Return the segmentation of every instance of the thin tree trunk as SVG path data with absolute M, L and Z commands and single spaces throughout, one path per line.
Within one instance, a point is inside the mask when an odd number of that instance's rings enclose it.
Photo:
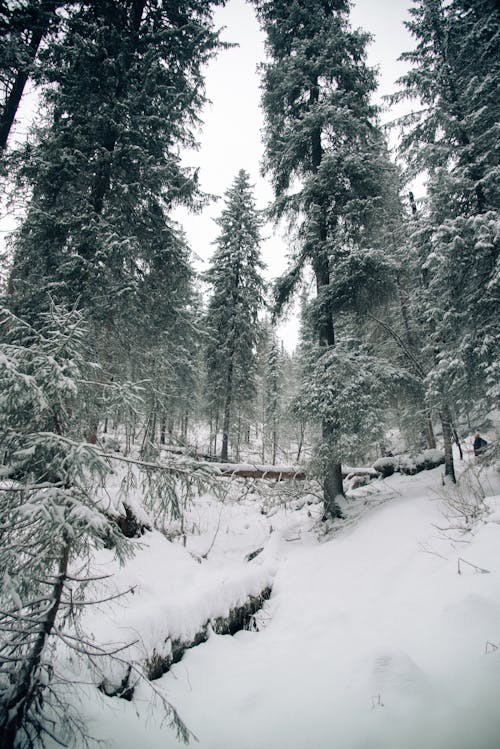
M 463 460 L 463 452 L 460 441 L 458 433 L 453 423 L 453 421 L 451 424 L 454 441 L 457 446 L 459 452 L 460 458 L 460 460 Z
M 232 400 L 232 387 L 233 365 L 233 358 L 231 355 L 229 362 L 226 381 L 226 394 L 224 408 L 224 413 L 222 431 L 222 437 L 221 460 L 227 461 L 228 457 L 228 448 L 231 412 Z
M 32 651 L 22 668 L 12 696 L 6 706 L 5 714 L 6 716 L 0 731 L 3 737 L 2 749 L 15 749 L 17 744 L 16 738 L 24 723 L 27 715 L 38 695 L 38 689 L 40 685 L 39 672 L 42 656 L 48 640 L 53 630 L 60 606 L 67 574 L 70 546 L 67 541 L 63 547 L 59 563 L 59 568 L 57 578 L 52 590 L 53 603 L 48 610 L 35 639 Z
M 237 438 L 236 449 L 236 461 L 239 461 L 240 457 L 241 432 L 241 415 L 239 412 L 238 415 Z
M 301 422 L 300 427 L 299 436 L 299 440 L 296 459 L 296 462 L 299 462 L 301 456 L 303 444 L 305 433 L 305 426 L 303 422 Z

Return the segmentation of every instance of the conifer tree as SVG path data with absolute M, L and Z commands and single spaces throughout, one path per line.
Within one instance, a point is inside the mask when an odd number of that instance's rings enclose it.
M 284 354 L 282 348 L 282 344 L 277 337 L 275 329 L 268 323 L 263 326 L 260 355 L 261 379 L 262 414 L 262 461 L 266 462 L 266 452 L 270 453 L 270 458 L 273 465 L 275 464 L 282 425 L 282 420 L 284 408 Z
M 84 571 L 95 548 L 113 548 L 121 562 L 134 551 L 112 516 L 108 499 L 104 503 L 98 491 L 112 472 L 108 456 L 83 440 L 86 401 L 96 387 L 105 393 L 109 388 L 95 382 L 96 366 L 88 361 L 88 335 L 81 312 L 54 307 L 40 316 L 41 327 L 37 329 L 0 307 L 0 422 L 3 428 L 0 432 L 0 569 L 0 733 L 4 749 L 27 749 L 36 745 L 45 746 L 48 736 L 57 744 L 68 746 L 87 745 L 88 732 L 73 706 L 68 704 L 67 693 L 71 688 L 71 678 L 59 670 L 56 654 L 61 648 L 71 648 L 73 658 L 88 658 L 89 672 L 98 684 L 103 676 L 92 668 L 92 659 L 112 654 L 74 627 L 82 605 L 93 605 L 85 591 L 89 581 Z M 167 470 L 161 480 L 150 482 L 151 493 L 164 504 L 179 490 L 179 478 Z M 187 742 L 189 732 L 166 701 L 163 705 L 180 738 Z M 124 403 L 135 398 L 133 390 L 115 386 L 113 398 Z
M 423 326 L 426 354 L 430 364 L 425 382 L 428 401 L 441 410 L 446 442 L 451 442 L 451 411 L 481 420 L 493 405 L 498 394 L 498 240 L 495 228 L 498 224 L 498 140 L 494 133 L 499 112 L 496 91 L 500 62 L 498 52 L 499 12 L 495 2 L 457 0 L 447 3 L 437 0 L 416 0 L 408 28 L 417 41 L 416 50 L 402 55 L 413 67 L 400 81 L 401 89 L 395 98 L 418 100 L 418 111 L 401 120 L 403 135 L 401 150 L 411 174 L 426 170 L 429 175 L 428 199 L 414 226 L 412 242 L 423 281 L 417 292 L 418 306 L 413 313 Z M 451 448 L 448 444 L 447 473 L 453 478 Z
M 299 282 L 305 262 L 311 262 L 315 277 L 317 292 L 313 313 L 316 339 L 326 358 L 318 357 L 316 367 L 325 369 L 320 379 L 340 377 L 333 369 L 333 360 L 329 353 L 336 341 L 333 315 L 362 294 L 367 298 L 378 296 L 385 283 L 388 269 L 376 247 L 384 221 L 385 193 L 392 195 L 391 170 L 370 97 L 375 88 L 375 74 L 365 63 L 368 35 L 349 27 L 349 3 L 344 0 L 313 1 L 256 0 L 257 13 L 267 36 L 267 51 L 271 61 L 263 65 L 263 102 L 266 118 L 264 171 L 271 175 L 275 194 L 274 217 L 287 216 L 296 223 L 299 245 L 294 264 L 277 285 L 277 307 L 282 306 Z M 322 422 L 322 441 L 325 513 L 332 518 L 341 515 L 337 499 L 343 492 L 341 468 L 342 450 L 341 420 L 336 399 L 325 396 L 323 406 L 314 409 Z M 357 268 L 358 283 L 354 286 L 345 273 Z M 342 388 L 339 380 L 335 388 L 340 398 Z
M 210 268 L 205 277 L 212 290 L 207 312 L 207 343 L 206 347 L 207 397 L 213 417 L 222 427 L 221 459 L 227 460 L 230 434 L 232 430 L 232 419 L 235 409 L 251 410 L 255 394 L 256 358 L 256 347 L 259 335 L 258 314 L 264 303 L 264 283 L 260 274 L 264 266 L 260 258 L 260 233 L 262 219 L 256 208 L 248 173 L 241 169 L 225 195 L 225 207 L 217 221 L 220 230 Z
M 76 4 L 68 8 L 61 22 L 61 34 L 43 50 L 45 124 L 38 129 L 37 140 L 24 150 L 17 188 L 27 199 L 27 213 L 13 241 L 13 261 L 8 284 L 8 304 L 15 313 L 33 322 L 50 307 L 50 301 L 83 310 L 91 324 L 96 360 L 103 365 L 104 376 L 116 378 L 133 340 L 141 351 L 145 340 L 156 341 L 169 329 L 179 329 L 192 295 L 192 271 L 187 244 L 169 214 L 175 205 L 198 206 L 201 200 L 195 171 L 182 167 L 178 149 L 194 144 L 193 129 L 198 121 L 198 112 L 205 99 L 201 66 L 218 48 L 218 37 L 212 25 L 213 3 L 208 0 L 186 0 L 180 3 L 107 0 L 101 3 Z

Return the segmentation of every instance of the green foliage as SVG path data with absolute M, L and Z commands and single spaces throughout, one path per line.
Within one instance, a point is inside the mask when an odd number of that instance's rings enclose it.
M 415 304 L 411 314 L 420 328 L 426 366 L 425 383 L 428 401 L 439 408 L 447 400 L 460 416 L 479 417 L 489 411 L 495 404 L 498 354 L 498 140 L 496 133 L 498 110 L 496 95 L 499 66 L 498 48 L 499 12 L 496 4 L 488 0 L 443 2 L 439 0 L 416 0 L 408 27 L 418 43 L 415 50 L 402 56 L 413 66 L 400 81 L 402 87 L 396 98 L 419 100 L 419 111 L 402 121 L 403 137 L 401 147 L 411 173 L 429 172 L 428 200 L 412 231 L 413 259 L 423 282 L 415 290 Z
M 1 476 L 0 495 L 0 555 L 3 577 L 0 583 L 0 729 L 8 747 L 31 746 L 35 738 L 52 732 L 50 726 L 55 717 L 60 718 L 64 738 L 70 730 L 63 705 L 54 695 L 53 681 L 57 679 L 48 652 L 49 638 L 53 636 L 55 627 L 64 628 L 65 622 L 60 611 L 62 596 L 70 562 L 78 557 L 81 564 L 93 547 L 113 543 L 121 559 L 127 554 L 127 545 L 117 528 L 94 499 L 94 493 L 110 472 L 109 465 L 94 447 L 67 436 L 75 433 L 80 392 L 79 383 L 85 376 L 85 362 L 81 351 L 85 332 L 80 313 L 53 308 L 41 317 L 44 326 L 37 330 L 5 310 L 1 312 L 2 341 L 0 351 L 0 420 L 4 427 L 0 435 Z
M 320 461 L 334 449 L 337 462 L 362 460 L 370 448 L 380 440 L 384 433 L 386 416 L 397 383 L 407 383 L 409 379 L 407 372 L 368 352 L 353 339 L 339 340 L 334 348 L 326 349 L 316 346 L 309 347 L 304 358 L 304 372 L 301 386 L 294 405 L 294 410 L 297 415 L 317 425 L 326 422 L 342 435 L 341 440 L 335 440 L 335 444 L 321 446 L 318 453 Z
M 333 495 L 341 493 L 339 462 L 358 425 L 352 424 L 346 414 L 352 410 L 349 387 L 361 393 L 356 366 L 340 367 L 340 361 L 350 361 L 344 346 L 338 358 L 330 349 L 336 344 L 340 313 L 364 313 L 391 294 L 394 272 L 393 264 L 384 259 L 387 238 L 400 214 L 397 173 L 391 165 L 371 97 L 376 85 L 375 72 L 366 65 L 366 47 L 370 36 L 349 26 L 349 4 L 341 0 L 284 2 L 280 0 L 256 0 L 257 14 L 266 33 L 269 61 L 263 64 L 263 104 L 266 118 L 264 171 L 271 176 L 275 194 L 273 216 L 289 218 L 295 229 L 297 251 L 289 272 L 277 282 L 275 290 L 276 308 L 281 309 L 297 288 L 307 263 L 312 266 L 316 283 L 316 297 L 309 307 L 308 326 L 321 349 L 310 355 L 295 412 L 302 421 L 306 415 L 321 422 L 324 477 L 335 474 L 335 481 L 326 481 L 325 495 L 326 507 L 336 506 Z M 380 423 L 380 409 L 369 397 L 362 412 L 372 411 L 371 424 Z M 367 435 L 373 429 L 365 416 Z
M 152 335 L 174 323 L 185 306 L 192 272 L 185 241 L 168 214 L 174 205 L 195 206 L 201 205 L 196 172 L 180 166 L 179 147 L 194 146 L 193 128 L 198 124 L 197 113 L 205 100 L 201 68 L 218 46 L 218 37 L 211 24 L 212 3 L 201 0 L 187 0 L 181 3 L 121 3 L 112 1 L 71 6 L 63 18 L 61 34 L 43 50 L 45 124 L 38 127 L 35 142 L 28 145 L 21 157 L 17 194 L 26 193 L 28 207 L 26 216 L 15 238 L 13 264 L 9 281 L 10 303 L 15 312 L 31 319 L 48 307 L 48 291 L 55 302 L 83 308 L 101 338 L 106 325 L 120 329 L 122 337 Z
M 208 304 L 207 317 L 206 364 L 208 401 L 213 414 L 217 414 L 223 409 L 227 417 L 228 409 L 234 414 L 237 408 L 251 412 L 256 390 L 256 349 L 260 331 L 258 315 L 264 304 L 264 283 L 260 274 L 264 266 L 260 258 L 260 233 L 262 218 L 256 209 L 248 174 L 241 169 L 226 196 L 225 208 L 217 221 L 221 231 L 216 241 L 216 247 L 206 279 L 211 288 L 211 296 Z
M 394 99 L 410 98 L 419 102 L 418 111 L 400 121 L 404 132 L 401 148 L 413 173 L 423 170 L 442 170 L 441 176 L 452 189 L 447 189 L 442 204 L 447 215 L 476 211 L 482 212 L 498 205 L 498 139 L 496 131 L 498 118 L 497 83 L 500 65 L 498 50 L 499 10 L 494 0 L 453 0 L 447 4 L 439 0 L 416 0 L 407 26 L 417 42 L 416 49 L 401 56 L 411 65 L 410 71 L 398 81 L 402 87 Z

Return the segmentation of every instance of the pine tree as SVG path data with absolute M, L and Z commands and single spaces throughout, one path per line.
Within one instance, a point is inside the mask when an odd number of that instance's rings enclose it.
M 329 353 L 336 342 L 333 316 L 347 303 L 351 306 L 364 295 L 367 299 L 376 297 L 384 287 L 388 269 L 376 247 L 385 212 L 385 194 L 391 183 L 392 172 L 370 98 L 375 88 L 375 74 L 365 63 L 368 35 L 349 27 L 349 3 L 339 0 L 307 2 L 299 0 L 289 3 L 282 0 L 255 2 L 260 20 L 267 35 L 267 46 L 270 62 L 263 65 L 263 103 L 266 116 L 264 171 L 271 175 L 275 193 L 274 214 L 277 218 L 286 215 L 298 225 L 299 249 L 293 267 L 277 284 L 277 307 L 282 306 L 299 282 L 306 262 L 312 263 L 317 291 L 313 314 L 316 339 L 326 358 L 318 356 L 317 367 L 328 367 L 319 379 L 341 376 L 329 368 L 333 361 Z M 343 495 L 341 466 L 342 446 L 341 420 L 336 399 L 325 395 L 323 406 L 314 409 L 322 424 L 325 515 L 332 517 L 341 515 L 337 497 Z M 359 282 L 354 290 L 345 272 L 357 268 Z M 340 399 L 342 382 L 335 386 Z M 321 401 L 322 393 L 318 389 L 316 395 Z
M 256 208 L 248 173 L 241 169 L 225 195 L 225 207 L 217 221 L 220 230 L 210 268 L 205 277 L 212 290 L 207 312 L 207 343 L 206 347 L 207 393 L 213 420 L 218 424 L 221 419 L 222 433 L 221 458 L 227 461 L 229 440 L 232 429 L 232 417 L 237 409 L 245 411 L 251 410 L 255 395 L 256 346 L 259 334 L 258 312 L 263 307 L 264 283 L 260 274 L 264 266 L 260 258 L 260 233 L 262 219 Z

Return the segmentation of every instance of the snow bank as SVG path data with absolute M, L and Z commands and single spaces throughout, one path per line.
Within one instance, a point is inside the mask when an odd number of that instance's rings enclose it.
M 122 568 L 118 568 L 111 551 L 104 550 L 98 553 L 92 574 L 113 576 L 94 590 L 100 599 L 120 591 L 132 590 L 120 598 L 88 609 L 82 621 L 84 630 L 92 633 L 94 642 L 104 649 L 111 650 L 118 643 L 131 644 L 120 653 L 125 660 L 140 663 L 155 655 L 169 655 L 173 641 L 191 643 L 209 621 L 228 616 L 231 610 L 244 604 L 250 596 L 258 596 L 272 584 L 277 567 L 281 542 L 278 534 L 273 534 L 261 554 L 251 562 L 223 564 L 197 560 L 181 544 L 169 542 L 161 533 L 154 531 L 134 542 L 136 555 Z M 126 663 L 109 661 L 105 677 L 111 683 L 120 684 L 126 669 Z

